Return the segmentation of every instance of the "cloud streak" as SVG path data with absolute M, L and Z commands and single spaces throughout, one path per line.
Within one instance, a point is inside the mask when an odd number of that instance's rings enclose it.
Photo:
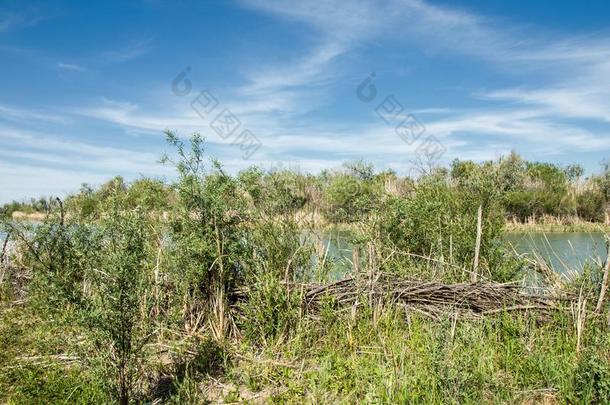
M 81 72 L 85 71 L 86 70 L 85 68 L 74 64 L 64 63 L 58 63 L 57 66 L 60 69 L 68 71 Z
M 43 134 L 33 131 L 27 131 L 6 126 L 0 126 L 0 141 L 3 147 L 0 151 L 0 169 L 2 173 L 3 185 L 0 189 L 0 201 L 7 201 L 38 193 L 38 195 L 53 194 L 74 191 L 84 182 L 99 183 L 117 174 L 118 169 L 125 176 L 132 178 L 142 175 L 155 176 L 167 176 L 172 174 L 172 170 L 156 163 L 159 156 L 153 153 L 145 153 L 134 150 L 100 146 L 86 142 L 63 138 L 56 134 Z

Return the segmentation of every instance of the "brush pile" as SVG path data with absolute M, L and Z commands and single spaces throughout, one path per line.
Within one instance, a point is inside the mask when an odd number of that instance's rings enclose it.
M 424 313 L 435 318 L 444 311 L 449 309 L 462 316 L 474 316 L 509 311 L 524 311 L 531 310 L 546 313 L 554 308 L 558 299 L 550 295 L 533 294 L 515 283 L 505 284 L 486 282 L 454 284 L 446 284 L 435 281 L 424 281 L 405 279 L 394 275 L 378 274 L 373 277 L 348 277 L 329 284 L 306 284 L 299 286 L 304 293 L 306 306 L 309 311 L 315 311 L 323 301 L 331 302 L 340 307 L 357 306 L 366 301 L 370 303 L 388 303 Z

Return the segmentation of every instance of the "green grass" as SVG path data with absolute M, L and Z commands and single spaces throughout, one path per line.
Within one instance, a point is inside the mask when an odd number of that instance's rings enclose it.
M 261 318 L 260 322 L 283 324 L 289 319 L 291 326 L 257 332 L 218 344 L 206 337 L 193 337 L 190 345 L 197 353 L 194 357 L 181 354 L 172 357 L 174 363 L 160 367 L 160 353 L 153 350 L 146 374 L 154 378 L 169 374 L 173 380 L 173 394 L 166 400 L 170 403 L 261 401 L 272 403 L 444 403 L 466 404 L 491 403 L 534 403 L 545 400 L 555 403 L 608 403 L 610 396 L 610 333 L 604 318 L 587 320 L 580 353 L 576 353 L 576 337 L 573 317 L 567 308 L 542 321 L 534 315 L 500 314 L 479 319 L 453 321 L 451 312 L 436 321 L 412 311 L 408 313 L 390 305 L 371 307 L 365 304 L 354 310 L 338 312 L 329 306 L 314 317 L 286 313 L 286 320 Z M 0 396 L 5 403 L 76 403 L 107 402 L 106 385 L 96 377 L 95 369 L 78 362 L 69 362 L 53 359 L 58 354 L 70 355 L 80 345 L 78 331 L 66 325 L 62 316 L 39 311 L 32 301 L 21 305 L 0 304 Z M 261 311 L 282 316 L 277 307 L 283 300 L 269 302 L 270 307 L 264 307 L 262 295 L 253 305 Z M 168 335 L 160 341 L 162 347 L 172 347 L 176 342 Z M 149 402 L 155 397 L 146 388 L 139 398 Z
M 70 342 L 74 337 L 71 330 L 57 320 L 42 317 L 33 306 L 24 305 L 12 306 L 0 301 L 0 402 L 12 404 L 87 403 L 104 401 L 105 397 L 101 386 L 89 372 L 77 363 L 57 360 L 56 355 L 63 355 L 73 346 Z
M 226 384 L 236 388 L 225 393 L 225 400 L 247 400 L 256 397 L 274 403 L 451 403 L 459 404 L 498 403 L 525 403 L 546 398 L 558 403 L 586 403 L 597 401 L 603 403 L 610 399 L 600 382 L 610 371 L 608 347 L 578 353 L 570 319 L 560 316 L 540 323 L 534 317 L 501 315 L 481 320 L 458 321 L 452 333 L 452 318 L 448 315 L 441 323 L 415 314 L 405 318 L 403 312 L 386 309 L 376 319 L 369 311 L 337 316 L 329 313 L 321 320 L 306 320 L 291 337 L 261 345 L 243 344 L 233 349 L 233 355 L 237 360 L 221 379 Z M 192 398 L 206 393 L 205 387 L 191 382 L 184 387 L 181 395 Z M 592 354 L 600 368 L 590 376 L 587 366 Z M 592 330 L 586 341 L 599 338 L 601 332 Z M 588 391 L 582 387 L 597 387 Z

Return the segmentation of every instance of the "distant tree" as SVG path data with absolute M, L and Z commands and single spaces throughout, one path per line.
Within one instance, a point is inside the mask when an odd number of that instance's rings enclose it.
M 459 181 L 467 181 L 473 177 L 478 169 L 478 165 L 474 162 L 470 160 L 462 161 L 456 159 L 452 161 L 450 174 L 452 179 Z
M 607 204 L 610 200 L 610 161 L 604 161 L 602 164 L 603 170 L 602 174 L 596 179 L 596 181 L 604 198 L 604 200 Z
M 92 186 L 84 182 L 81 186 L 79 193 L 71 196 L 66 199 L 66 205 L 67 209 L 81 219 L 92 218 L 99 214 L 98 206 L 99 208 L 99 197 L 95 192 Z
M 515 190 L 522 190 L 526 176 L 526 163 L 523 158 L 513 151 L 508 156 L 500 158 L 498 166 L 499 185 L 502 191 L 507 192 Z
M 371 180 L 374 176 L 374 168 L 373 164 L 366 162 L 362 160 L 357 160 L 359 161 L 349 162 L 344 164 L 347 174 L 356 178 L 363 181 L 367 181 Z
M 162 181 L 148 178 L 143 178 L 135 181 L 129 186 L 126 192 L 128 204 L 132 209 L 138 207 L 150 212 L 156 212 L 168 210 L 171 204 L 172 192 Z
M 605 203 L 603 194 L 598 189 L 594 189 L 590 190 L 587 190 L 577 196 L 577 213 L 580 218 L 587 221 L 598 222 L 603 222 L 605 217 Z
M 527 162 L 527 174 L 533 181 L 533 189 L 537 203 L 534 215 L 546 214 L 555 215 L 573 214 L 576 208 L 570 201 L 568 197 L 568 190 L 567 177 L 565 173 L 561 168 L 554 164 L 537 162 Z
M 101 199 L 103 200 L 115 195 L 118 193 L 123 193 L 127 191 L 128 187 L 123 177 L 121 176 L 116 176 L 110 180 L 102 185 L 99 189 L 98 193 Z
M 581 165 L 577 164 L 572 164 L 567 166 L 564 170 L 568 180 L 573 183 L 577 183 L 581 180 L 580 179 L 584 174 L 585 170 L 584 169 Z

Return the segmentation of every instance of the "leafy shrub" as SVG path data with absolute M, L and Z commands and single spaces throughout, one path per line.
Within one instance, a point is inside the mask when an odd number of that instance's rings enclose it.
M 324 190 L 324 200 L 323 213 L 326 219 L 332 223 L 349 223 L 361 220 L 370 212 L 378 201 L 381 193 L 373 182 L 369 180 L 362 180 L 347 174 L 337 174 L 331 178 L 328 184 Z
M 45 223 L 31 230 L 31 238 L 23 237 L 28 249 L 27 260 L 33 269 L 34 279 L 31 288 L 32 298 L 40 307 L 51 313 L 57 313 L 58 309 L 64 309 L 60 318 L 79 328 L 85 340 L 84 345 L 78 348 L 85 363 L 90 365 L 102 376 L 101 380 L 106 382 L 107 393 L 116 401 L 126 404 L 134 396 L 139 367 L 144 355 L 144 346 L 151 336 L 152 324 L 148 318 L 153 300 L 148 296 L 151 280 L 146 224 L 142 212 L 125 212 L 118 197 L 113 197 L 108 216 L 94 225 L 66 222 L 63 215 L 49 217 Z
M 577 197 L 577 213 L 580 218 L 588 221 L 599 222 L 603 222 L 605 217 L 605 205 L 604 196 L 597 190 L 587 190 Z
M 230 334 L 233 325 L 229 305 L 235 299 L 230 296 L 242 282 L 244 275 L 244 269 L 240 259 L 246 255 L 245 230 L 242 225 L 247 219 L 247 201 L 237 181 L 223 172 L 219 163 L 213 160 L 208 167 L 204 153 L 203 138 L 198 135 L 193 136 L 188 147 L 173 133 L 167 132 L 168 141 L 176 150 L 179 159 L 174 163 L 178 172 L 178 180 L 173 186 L 178 199 L 170 222 L 169 237 L 171 241 L 169 248 L 169 272 L 174 285 L 176 298 L 183 301 L 173 303 L 173 308 L 180 308 L 182 318 L 192 318 L 196 324 L 189 327 L 200 328 L 205 321 L 212 326 L 213 333 L 219 340 Z
M 601 338 L 597 337 L 597 342 L 589 347 L 582 353 L 577 365 L 574 377 L 575 393 L 580 403 L 610 403 L 610 343 L 607 338 Z
M 504 222 L 499 197 L 492 181 L 481 171 L 467 181 L 463 179 L 455 186 L 451 185 L 444 172 L 436 172 L 420 180 L 411 196 L 406 198 L 392 197 L 380 208 L 374 220 L 375 234 L 379 236 L 386 252 L 393 252 L 412 254 L 420 258 L 431 258 L 458 265 L 445 275 L 452 279 L 467 276 L 461 269 L 472 269 L 476 240 L 478 207 L 482 207 L 483 216 L 480 261 L 492 272 L 503 259 L 498 244 Z M 409 268 L 408 264 L 398 265 L 394 262 L 388 262 L 391 266 Z

